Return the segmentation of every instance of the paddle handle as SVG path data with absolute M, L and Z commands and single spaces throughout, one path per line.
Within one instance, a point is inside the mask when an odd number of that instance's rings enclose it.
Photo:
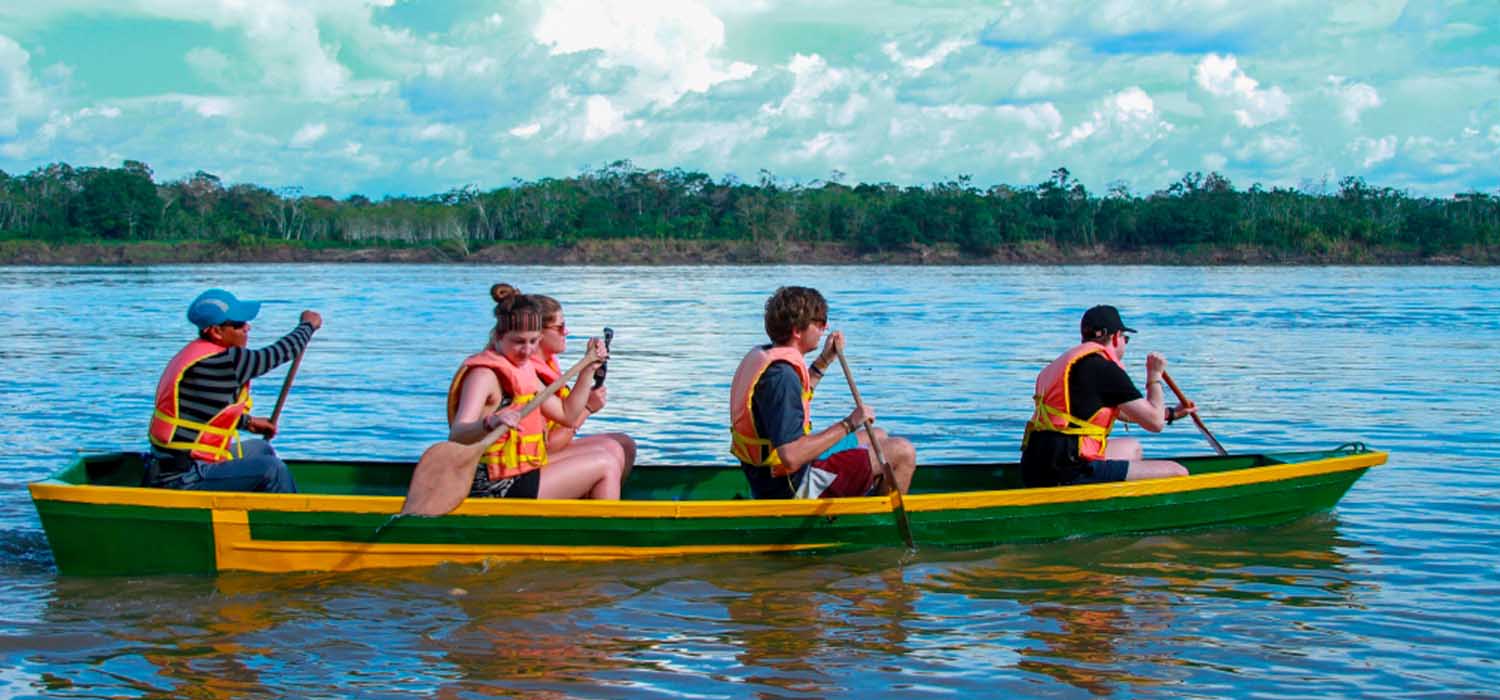
M 1206 427 L 1201 418 L 1195 412 L 1190 415 L 1196 426 L 1205 437 L 1218 455 L 1227 456 L 1228 452 L 1219 442 Z M 1163 370 L 1162 378 L 1181 404 L 1186 404 L 1191 402 L 1167 372 Z
M 903 498 L 892 469 L 884 457 L 882 448 L 872 429 L 872 421 L 867 421 L 862 424 L 866 432 L 875 459 L 878 463 L 884 481 L 888 487 L 887 492 L 890 498 L 893 512 L 897 520 L 898 529 L 908 549 L 914 549 L 915 545 L 908 517 L 904 507 Z M 849 365 L 841 348 L 835 346 L 837 357 L 857 408 L 863 409 L 864 405 Z
M 604 384 L 607 373 L 607 361 L 600 363 L 599 367 L 595 370 L 593 388 L 599 388 Z M 609 349 L 615 331 L 610 327 L 603 327 L 603 336 L 606 350 Z
M 279 426 L 279 419 L 289 394 L 290 390 L 306 349 L 306 345 L 296 354 L 285 378 L 269 421 L 274 426 Z

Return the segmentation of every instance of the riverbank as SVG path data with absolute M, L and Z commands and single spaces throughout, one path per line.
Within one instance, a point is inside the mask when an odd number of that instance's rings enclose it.
M 1045 242 L 1028 242 L 1002 247 L 991 255 L 970 255 L 951 245 L 913 246 L 905 250 L 863 253 L 846 244 L 778 241 L 738 241 L 667 239 L 599 239 L 560 244 L 534 243 L 502 243 L 474 248 L 452 240 L 430 245 L 320 246 L 257 239 L 250 242 L 182 241 L 115 242 L 93 241 L 59 243 L 14 239 L 0 241 L 0 265 L 141 265 L 236 262 L 259 263 L 401 263 L 614 265 L 867 264 L 927 265 L 1050 264 L 1276 265 L 1500 265 L 1500 248 L 1471 247 L 1456 253 L 1426 254 L 1412 250 L 1347 246 L 1305 251 L 1274 250 L 1255 246 L 1152 248 L 1121 250 L 1100 246 L 1061 247 Z

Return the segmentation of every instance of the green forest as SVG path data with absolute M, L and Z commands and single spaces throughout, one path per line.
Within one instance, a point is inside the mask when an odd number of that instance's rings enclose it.
M 1193 172 L 1146 195 L 1117 182 L 1102 193 L 1090 192 L 1064 167 L 1039 184 L 980 186 L 967 176 L 921 186 L 843 183 L 841 174 L 805 183 L 786 181 L 762 170 L 756 183 L 684 170 L 645 170 L 625 160 L 567 178 L 545 178 L 482 191 L 472 185 L 428 196 L 389 196 L 377 201 L 357 194 L 342 199 L 245 183 L 227 184 L 203 170 L 183 179 L 158 182 L 148 164 L 127 160 L 118 168 L 49 165 L 19 176 L 0 171 L 0 237 L 10 241 L 71 242 L 202 241 L 236 247 L 277 243 L 307 247 L 431 246 L 465 251 L 506 243 L 567 246 L 594 239 L 838 244 L 857 255 L 946 246 L 976 261 L 1027 246 L 1115 251 L 1255 249 L 1355 261 L 1370 251 L 1382 251 L 1388 259 L 1494 262 L 1500 238 L 1500 196 L 1475 191 L 1444 197 L 1417 196 L 1352 177 L 1313 187 L 1237 187 L 1221 174 Z

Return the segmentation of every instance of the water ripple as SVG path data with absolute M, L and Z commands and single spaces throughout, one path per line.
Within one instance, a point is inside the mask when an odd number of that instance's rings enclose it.
M 1050 266 L 919 268 L 738 267 L 548 268 L 507 266 L 196 266 L 0 269 L 0 540 L 0 696 L 597 697 L 965 697 L 978 696 L 1337 697 L 1490 696 L 1500 677 L 1489 611 L 1500 592 L 1500 458 L 1488 427 L 1499 410 L 1488 351 L 1500 344 L 1500 276 L 1481 268 L 1187 268 Z M 1139 381 L 1144 351 L 1160 351 L 1214 433 L 1234 450 L 1325 447 L 1356 439 L 1393 451 L 1390 463 L 1367 473 L 1334 511 L 1281 526 L 952 551 L 883 549 L 833 557 L 738 557 L 601 564 L 533 563 L 336 574 L 59 580 L 24 486 L 82 452 L 140 448 L 159 365 L 188 334 L 179 309 L 203 287 L 227 285 L 248 297 L 274 298 L 253 327 L 257 342 L 290 328 L 303 307 L 326 317 L 300 371 L 276 445 L 286 455 L 407 460 L 444 436 L 442 394 L 458 360 L 484 342 L 493 281 L 551 293 L 566 303 L 575 356 L 586 331 L 616 328 L 609 406 L 589 426 L 635 435 L 646 463 L 728 463 L 723 399 L 738 356 L 762 338 L 761 302 L 776 284 L 812 284 L 830 296 L 832 326 L 844 331 L 861 392 L 887 428 L 914 440 L 925 463 L 1015 459 L 1036 371 L 1073 340 L 1079 312 L 1093 303 L 1115 303 L 1138 333 L 1126 362 Z M 1189 425 L 1145 437 L 1152 453 L 1207 453 L 1208 445 Z M 821 425 L 851 409 L 848 391 L 837 381 L 819 391 L 814 420 Z M 115 305 L 106 331 L 77 309 L 104 295 Z M 257 398 L 273 401 L 281 373 L 257 382 Z

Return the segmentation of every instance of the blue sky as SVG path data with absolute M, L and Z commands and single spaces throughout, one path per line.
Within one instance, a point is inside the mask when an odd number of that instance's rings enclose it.
M 1500 186 L 1500 2 L 1474 2 L 1046 1 L 892 3 L 880 1 L 680 0 L 514 2 L 365 0 L 5 0 L 0 7 L 0 168 L 15 175 L 49 162 L 117 166 L 126 158 L 145 161 L 163 181 L 206 170 L 224 179 L 336 195 L 429 194 L 468 184 L 488 189 L 519 179 L 568 176 L 624 158 L 646 168 L 679 168 L 757 181 L 762 170 L 802 183 L 823 179 L 920 185 L 970 174 L 977 184 L 1036 184 L 1061 165 L 1098 193 L 1114 183 L 1141 193 L 1163 188 L 1189 171 L 1220 171 L 1242 189 L 1254 183 L 1315 188 L 1348 175 L 1432 196 Z

